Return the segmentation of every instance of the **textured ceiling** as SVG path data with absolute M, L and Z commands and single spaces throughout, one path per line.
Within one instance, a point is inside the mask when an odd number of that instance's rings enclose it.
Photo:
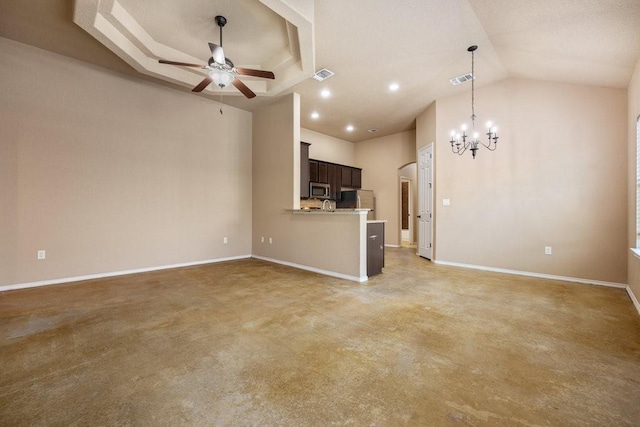
M 335 76 L 322 82 L 307 78 L 290 86 L 282 85 L 274 93 L 248 100 L 238 96 L 223 96 L 223 102 L 251 111 L 273 101 L 276 97 L 294 91 L 301 94 L 302 126 L 319 132 L 350 141 L 359 141 L 414 128 L 416 116 L 437 98 L 470 90 L 470 84 L 450 86 L 449 78 L 470 72 L 470 57 L 465 48 L 472 44 L 479 46 L 476 56 L 477 87 L 506 78 L 524 78 L 621 88 L 625 88 L 640 54 L 640 0 L 419 0 L 392 2 L 385 0 L 316 0 L 312 15 L 315 62 L 313 69 L 328 68 L 335 72 Z M 276 52 L 286 50 L 290 42 L 285 25 L 258 0 L 188 0 L 176 2 L 161 2 L 146 0 L 119 0 L 120 4 L 155 41 L 190 57 L 207 59 L 206 43 L 219 41 L 213 17 L 221 13 L 230 19 L 223 32 L 225 52 L 237 64 L 247 66 L 267 64 Z M 0 36 L 9 38 L 114 70 L 188 91 L 187 87 L 139 73 L 73 22 L 73 2 L 69 0 L 0 0 Z M 272 4 L 308 5 L 310 0 L 268 1 Z M 329 98 L 320 98 L 319 91 L 326 88 L 332 91 Z M 401 86 L 395 93 L 387 88 L 393 81 Z M 204 96 L 219 101 L 221 97 L 213 93 L 192 96 Z M 352 133 L 345 130 L 347 123 L 356 127 Z M 321 116 L 316 120 L 310 118 L 312 110 Z M 366 131 L 371 128 L 379 129 L 374 135 Z

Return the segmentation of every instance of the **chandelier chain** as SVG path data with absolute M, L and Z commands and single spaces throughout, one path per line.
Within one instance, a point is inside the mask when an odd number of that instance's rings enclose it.
M 466 123 L 461 126 L 461 133 L 457 133 L 454 129 L 451 133 L 451 137 L 450 142 L 453 153 L 460 155 L 470 149 L 474 160 L 480 145 L 491 151 L 495 151 L 497 147 L 498 136 L 497 129 L 491 122 L 487 122 L 487 130 L 486 135 L 488 139 L 488 143 L 484 143 L 475 130 L 475 121 L 476 117 L 475 112 L 475 51 L 478 46 L 472 45 L 466 51 L 471 52 L 472 58 L 471 83 L 472 88 L 471 105 L 472 109 L 471 122 L 471 131 L 468 135 Z
M 472 104 L 472 114 L 471 118 L 472 122 L 472 129 L 475 129 L 475 105 L 474 107 L 475 101 L 475 89 L 474 91 L 475 85 L 475 74 L 474 67 L 475 63 L 474 58 L 474 51 L 472 51 Z

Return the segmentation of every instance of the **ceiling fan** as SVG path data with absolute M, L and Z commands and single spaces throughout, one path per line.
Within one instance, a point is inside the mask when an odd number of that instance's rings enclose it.
M 202 92 L 212 81 L 221 88 L 225 87 L 230 83 L 248 98 L 252 98 L 257 95 L 240 80 L 236 76 L 243 75 L 271 79 L 275 79 L 274 73 L 270 71 L 258 70 L 245 68 L 235 67 L 233 63 L 229 58 L 225 57 L 222 46 L 222 29 L 227 22 L 226 18 L 222 16 L 216 16 L 215 20 L 220 29 L 220 46 L 213 43 L 208 43 L 212 55 L 207 65 L 202 65 L 159 59 L 159 63 L 173 65 L 199 68 L 208 70 L 208 76 L 203 79 L 197 86 L 192 89 L 193 92 Z

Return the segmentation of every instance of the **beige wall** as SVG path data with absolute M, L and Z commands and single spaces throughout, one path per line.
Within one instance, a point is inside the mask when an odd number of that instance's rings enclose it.
M 251 113 L 224 106 L 224 116 L 219 113 L 220 104 L 201 97 L 118 74 L 65 57 L 0 38 L 0 127 L 0 285 L 4 285 L 96 274 L 247 255 L 251 255 Z M 47 260 L 36 261 L 36 252 L 41 249 L 47 250 Z M 225 235 L 230 241 L 226 245 L 221 242 Z
M 255 256 L 279 262 L 320 270 L 354 280 L 359 280 L 366 276 L 366 217 L 362 215 L 316 214 L 293 214 L 286 210 L 299 207 L 299 98 L 298 94 L 292 94 L 256 111 L 253 117 L 253 156 L 254 160 L 253 179 L 253 252 Z
M 2 124 L 0 153 L 0 285 L 29 282 L 247 255 L 252 252 L 251 227 L 253 217 L 253 252 L 262 256 L 337 272 L 352 277 L 362 277 L 361 217 L 308 217 L 284 213 L 284 208 L 297 206 L 297 141 L 301 139 L 329 149 L 334 161 L 364 168 L 363 187 L 376 191 L 378 218 L 387 219 L 387 244 L 399 244 L 399 167 L 415 160 L 415 151 L 436 137 L 436 259 L 448 261 L 622 283 L 627 282 L 637 297 L 640 293 L 640 261 L 627 252 L 635 237 L 635 119 L 640 113 L 640 64 L 636 69 L 627 94 L 620 90 L 518 80 L 502 82 L 477 90 L 476 112 L 490 111 L 502 130 L 499 150 L 493 153 L 481 151 L 477 160 L 448 155 L 448 130 L 469 113 L 468 93 L 438 101 L 417 118 L 417 130 L 354 144 L 298 128 L 297 98 L 290 97 L 255 114 L 253 130 L 261 133 L 254 140 L 253 153 L 261 157 L 252 171 L 252 114 L 226 106 L 221 116 L 217 102 L 129 77 L 0 38 L 0 116 Z M 284 146 L 275 142 L 282 134 L 267 123 L 271 117 L 285 131 Z M 47 250 L 47 260 L 36 261 L 38 249 Z M 272 246 L 260 242 L 260 236 L 275 238 Z M 542 254 L 547 244 L 555 249 L 552 257 Z M 444 197 L 452 199 L 449 208 L 437 203 Z M 352 162 L 344 161 L 352 146 Z M 285 189 L 272 194 L 273 187 Z
M 310 158 L 340 164 L 351 166 L 355 166 L 355 148 L 353 143 L 307 129 L 301 127 L 300 134 L 300 140 L 311 144 L 310 149 Z
M 400 182 L 398 176 L 398 169 L 409 163 L 416 161 L 416 132 L 412 130 L 356 143 L 355 148 L 356 164 L 363 169 L 362 185 L 363 189 L 373 190 L 376 198 L 375 213 L 376 219 L 387 221 L 385 232 L 385 241 L 386 245 L 400 246 L 400 216 L 401 204 Z
M 422 113 L 416 118 L 416 152 L 422 148 L 435 141 L 436 137 L 436 103 L 434 102 Z
M 500 128 L 499 148 L 494 152 L 480 150 L 474 161 L 469 153 L 462 157 L 449 153 L 448 132 L 469 114 L 470 102 L 468 93 L 437 100 L 435 174 L 436 260 L 625 284 L 627 280 L 627 146 L 627 103 L 625 90 L 520 80 L 508 80 L 476 90 L 476 112 L 483 127 L 486 120 L 493 119 Z M 553 255 L 544 255 L 544 246 L 553 247 Z M 443 197 L 451 200 L 451 206 L 442 206 Z
M 640 115 L 640 61 L 638 61 L 629 85 L 627 94 L 628 104 L 628 214 L 628 223 L 627 246 L 631 248 L 635 247 L 636 243 L 636 190 L 637 192 L 636 176 L 637 120 Z M 628 251 L 628 285 L 636 299 L 640 300 L 640 260 L 634 254 Z M 640 311 L 640 307 L 636 308 Z

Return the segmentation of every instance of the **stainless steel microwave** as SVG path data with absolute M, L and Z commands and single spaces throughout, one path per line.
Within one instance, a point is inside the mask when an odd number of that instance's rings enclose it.
M 310 193 L 309 197 L 319 199 L 330 199 L 330 185 L 328 184 L 319 183 L 311 182 L 310 185 Z

